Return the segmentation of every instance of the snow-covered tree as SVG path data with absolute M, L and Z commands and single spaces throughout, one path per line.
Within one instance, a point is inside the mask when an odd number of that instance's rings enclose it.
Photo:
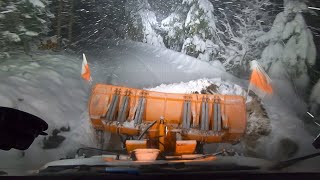
M 246 67 L 248 62 L 259 57 L 261 53 L 261 44 L 255 43 L 255 39 L 260 36 L 265 31 L 269 30 L 268 27 L 272 22 L 272 12 L 270 12 L 273 8 L 269 0 L 229 1 L 198 0 L 185 0 L 176 5 L 176 10 L 164 20 L 162 20 L 161 27 L 166 32 L 164 37 L 165 43 L 168 48 L 183 52 L 200 59 L 209 61 L 218 60 L 229 70 L 233 71 L 242 66 Z
M 178 6 L 176 11 L 171 14 L 166 18 L 161 21 L 161 28 L 164 33 L 165 33 L 164 38 L 164 42 L 167 48 L 180 52 L 182 49 L 186 36 L 184 28 L 185 21 L 187 12 L 186 12 L 185 8 L 180 5 L 181 6 Z
M 209 61 L 215 57 L 219 50 L 219 46 L 217 44 L 216 25 L 215 23 L 216 19 L 214 15 L 214 8 L 212 4 L 209 0 L 202 0 L 198 1 L 194 0 L 184 0 L 183 4 L 190 6 L 186 19 L 184 23 L 184 26 L 186 37 L 181 51 L 187 54 L 198 58 L 202 60 Z
M 133 40 L 137 41 L 141 41 L 156 46 L 164 47 L 163 39 L 161 35 L 158 33 L 159 25 L 156 16 L 147 0 L 127 0 L 126 4 L 125 5 L 125 10 L 127 18 L 127 22 L 126 37 Z
M 255 42 L 255 38 L 260 37 L 264 30 L 268 30 L 269 25 L 272 24 L 272 13 L 269 13 L 274 9 L 272 3 L 268 0 L 255 0 L 243 1 L 241 0 L 236 2 L 220 2 L 219 4 L 215 3 L 218 7 L 216 13 L 215 13 L 218 19 L 217 23 L 217 27 L 219 38 L 222 42 L 220 46 L 221 46 L 223 51 L 221 52 L 219 57 L 216 57 L 223 63 L 226 68 L 233 71 L 241 69 L 247 70 L 248 65 L 251 60 L 255 59 L 261 55 L 261 48 L 259 44 Z
M 295 0 L 284 0 L 284 11 L 277 15 L 272 27 L 271 30 L 264 35 L 257 39 L 257 42 L 268 44 L 262 53 L 260 62 L 261 62 L 266 70 L 268 70 L 272 77 L 282 78 L 285 73 L 285 77 L 292 81 L 298 90 L 304 91 L 307 87 L 309 82 L 308 67 L 315 65 L 316 55 L 316 48 L 313 40 L 313 36 L 304 19 L 302 13 L 303 11 L 307 10 L 307 6 L 303 1 Z M 286 68 L 279 68 L 284 67 Z
M 166 46 L 171 49 L 176 50 L 197 58 L 203 60 L 207 61 L 214 60 L 219 51 L 218 40 L 217 32 L 215 23 L 217 19 L 215 18 L 214 13 L 214 8 L 212 3 L 208 0 L 184 0 L 176 5 L 176 10 L 161 22 L 161 27 L 165 34 L 164 38 Z
M 0 6 L 1 21 L 0 22 L 0 37 L 4 40 L 1 46 L 2 52 L 10 51 L 11 45 L 23 45 L 25 53 L 28 53 L 30 47 L 29 42 L 30 41 L 39 35 L 48 33 L 49 30 L 50 20 L 53 16 L 48 9 L 49 1 L 47 0 L 27 0 L 23 1 L 15 0 L 8 1 L 1 1 Z

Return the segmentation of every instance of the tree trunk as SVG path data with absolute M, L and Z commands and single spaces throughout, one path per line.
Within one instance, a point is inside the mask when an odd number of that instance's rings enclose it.
M 74 18 L 74 11 L 73 13 L 74 5 L 74 0 L 70 0 L 70 5 L 69 18 L 68 33 L 69 46 L 71 45 L 72 41 L 73 24 Z
M 61 47 L 61 26 L 62 16 L 63 0 L 58 0 L 58 4 L 57 17 L 56 15 L 57 19 L 57 49 L 60 49 Z

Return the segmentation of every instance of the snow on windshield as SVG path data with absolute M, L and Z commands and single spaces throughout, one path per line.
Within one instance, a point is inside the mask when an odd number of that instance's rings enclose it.
M 307 7 L 319 7 L 320 3 L 297 0 L 285 0 L 281 1 L 267 0 L 218 1 L 212 0 L 90 0 L 84 1 L 12 0 L 0 2 L 0 105 L 20 109 L 38 116 L 47 121 L 49 125 L 48 133 L 50 137 L 38 137 L 28 150 L 24 151 L 13 150 L 0 152 L 0 170 L 13 175 L 21 175 L 39 168 L 48 162 L 68 157 L 73 157 L 76 150 L 81 147 L 98 147 L 97 137 L 89 122 L 87 104 L 92 85 L 82 80 L 80 75 L 82 59 L 82 52 L 86 54 L 94 84 L 101 83 L 173 93 L 211 93 L 209 87 L 215 87 L 215 93 L 247 96 L 250 76 L 250 62 L 256 60 L 271 78 L 274 95 L 261 100 L 251 93 L 247 100 L 248 122 L 247 132 L 241 144 L 227 146 L 235 149 L 244 155 L 273 160 L 281 160 L 311 153 L 315 151 L 311 144 L 320 129 L 313 123 L 320 120 L 320 62 L 318 56 L 318 47 L 320 26 L 318 17 L 319 11 Z M 212 153 L 225 145 L 213 145 L 205 146 L 206 151 Z M 106 133 L 104 141 L 111 142 L 110 135 Z

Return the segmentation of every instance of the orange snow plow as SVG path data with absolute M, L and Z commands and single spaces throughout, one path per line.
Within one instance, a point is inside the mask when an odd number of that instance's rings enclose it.
M 155 92 L 146 90 L 129 88 L 103 84 L 98 84 L 93 87 L 89 101 L 89 113 L 92 125 L 95 129 L 128 136 L 132 137 L 136 137 L 136 140 L 126 140 L 126 148 L 128 152 L 141 148 L 158 148 L 161 152 L 172 153 L 176 155 L 194 154 L 197 143 L 220 143 L 224 142 L 231 143 L 238 142 L 245 131 L 246 125 L 246 107 L 244 97 L 240 96 L 213 94 L 215 95 L 197 94 L 179 94 Z

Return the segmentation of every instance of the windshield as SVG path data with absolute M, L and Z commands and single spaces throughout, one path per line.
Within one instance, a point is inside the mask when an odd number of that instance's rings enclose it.
M 154 157 L 166 161 L 184 159 L 192 160 L 211 157 L 234 156 L 257 158 L 273 162 L 282 161 L 318 152 L 311 144 L 320 131 L 320 86 L 320 61 L 318 57 L 320 37 L 320 2 L 308 0 L 232 0 L 228 1 L 210 0 L 0 0 L 0 105 L 29 113 L 42 119 L 49 125 L 47 131 L 36 137 L 28 149 L 0 150 L 0 175 L 27 175 L 51 162 L 62 159 L 87 158 L 117 153 L 116 161 L 120 161 L 119 154 L 130 156 L 121 160 L 129 164 L 139 159 L 137 149 L 152 149 L 159 154 Z M 320 157 L 298 163 L 292 171 L 319 171 Z M 132 151 L 136 153 L 137 158 L 131 158 Z

